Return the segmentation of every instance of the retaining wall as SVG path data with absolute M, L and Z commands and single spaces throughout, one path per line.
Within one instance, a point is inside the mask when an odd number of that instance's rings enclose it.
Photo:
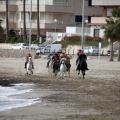
M 28 53 L 32 53 L 30 54 L 34 57 L 36 53 L 36 50 L 20 50 L 6 49 L 0 49 L 0 58 L 19 58 L 26 57 L 26 56 Z

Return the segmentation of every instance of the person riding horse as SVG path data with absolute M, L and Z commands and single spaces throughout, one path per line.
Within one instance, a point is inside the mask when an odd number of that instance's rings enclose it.
M 67 69 L 68 70 L 71 66 L 70 62 L 70 58 L 67 54 L 63 53 L 61 57 L 61 59 L 65 58 L 65 62 Z
M 32 56 L 29 52 L 26 58 L 25 67 L 23 68 L 27 68 L 26 67 L 30 56 L 32 59 Z M 34 65 L 32 60 L 32 69 L 34 69 Z
M 47 58 L 48 60 L 46 68 L 50 67 L 49 66 L 49 64 L 52 58 L 53 54 L 54 53 L 49 53 L 51 54 L 48 54 Z
M 82 50 L 80 48 L 77 53 L 77 57 L 76 64 L 77 65 L 79 58 L 79 57 L 82 53 Z
M 87 57 L 82 50 L 81 50 L 76 62 L 78 62 L 76 64 L 79 62 L 77 61 L 82 61 L 84 59 L 85 60 L 86 70 L 89 70 L 87 66 L 87 61 L 86 63 Z M 78 64 L 77 66 L 77 71 L 78 69 Z
M 53 65 L 53 73 L 55 73 L 55 69 L 57 69 L 59 71 L 60 64 L 59 63 L 60 59 L 58 54 L 56 53 L 55 53 L 52 58 L 53 62 L 54 60 Z

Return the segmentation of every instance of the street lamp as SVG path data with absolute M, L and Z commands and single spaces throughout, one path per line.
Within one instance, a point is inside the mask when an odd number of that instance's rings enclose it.
M 84 0 L 83 0 L 82 11 L 82 35 L 81 46 L 82 51 L 84 48 Z
M 22 36 L 22 28 L 21 24 L 22 22 L 20 18 L 19 22 L 20 26 L 20 36 Z
M 57 19 L 54 19 L 55 25 L 55 33 L 56 31 L 56 27 Z
M 86 35 L 88 34 L 87 27 L 88 20 L 85 20 L 85 30 L 84 41 L 84 45 L 86 40 Z
M 85 32 L 88 34 L 87 28 L 88 20 L 85 20 L 85 28 L 86 26 Z

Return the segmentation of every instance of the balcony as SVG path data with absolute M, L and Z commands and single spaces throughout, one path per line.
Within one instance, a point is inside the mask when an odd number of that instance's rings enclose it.
M 16 29 L 16 23 L 13 21 L 9 20 L 9 28 L 12 29 Z M 6 20 L 4 19 L 2 24 L 1 24 L 4 29 L 6 29 Z
M 40 28 L 43 29 L 55 29 L 55 25 L 54 20 L 40 20 Z M 56 29 L 63 29 L 63 25 L 64 27 L 63 22 L 64 21 L 59 20 L 57 20 L 56 27 Z M 32 20 L 32 29 L 36 29 L 37 27 L 37 20 Z M 20 22 L 18 22 L 18 26 L 19 30 L 21 28 L 23 28 L 23 20 Z M 30 22 L 28 18 L 26 21 L 26 28 L 30 28 Z M 19 19 L 18 21 L 20 21 Z
M 72 6 L 68 6 L 68 3 L 64 3 L 60 2 L 62 3 L 58 2 L 60 3 L 54 3 L 52 4 L 48 2 L 45 4 L 40 4 L 40 8 L 39 11 L 42 12 L 52 12 L 57 13 L 55 12 L 64 13 L 73 13 L 74 9 L 74 7 Z M 17 3 L 19 11 L 23 11 L 23 3 L 21 2 L 19 2 Z M 37 5 L 38 4 L 34 3 L 32 5 L 32 11 L 35 12 L 37 11 Z M 30 4 L 28 1 L 26 4 L 26 11 L 30 11 Z
M 106 17 L 91 17 L 91 24 L 96 24 L 101 25 L 106 24 L 106 20 L 105 22 Z
M 92 5 L 95 6 L 120 6 L 120 0 L 92 0 Z
M 9 3 L 8 7 L 9 11 L 17 11 L 16 1 L 8 1 L 8 5 Z M 6 1 L 0 1 L 0 11 L 2 12 L 6 12 Z
M 68 2 L 54 2 L 47 0 L 43 0 L 45 1 L 39 1 L 39 4 L 42 5 L 55 5 L 64 6 L 68 6 Z M 32 5 L 37 5 L 37 1 L 35 0 L 36 1 L 32 1 Z M 23 4 L 23 1 L 16 1 L 17 4 Z M 26 4 L 30 4 L 30 1 L 26 1 Z

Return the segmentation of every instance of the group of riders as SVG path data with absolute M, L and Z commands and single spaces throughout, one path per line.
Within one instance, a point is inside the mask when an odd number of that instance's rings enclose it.
M 67 69 L 68 70 L 71 66 L 70 61 L 70 57 L 66 54 L 64 53 L 63 52 L 61 56 L 59 53 L 50 53 L 47 57 L 48 60 L 47 65 L 46 67 L 49 68 L 50 61 L 53 61 L 53 72 L 56 72 L 54 71 L 55 65 L 56 63 L 57 65 L 57 67 L 58 71 L 59 71 L 62 59 L 63 61 L 64 59 Z
M 53 61 L 53 69 L 54 67 L 54 63 L 56 63 L 57 62 L 59 67 L 57 68 L 59 69 L 61 64 L 61 60 L 63 60 L 64 58 L 67 69 L 71 67 L 70 60 L 70 58 L 67 54 L 63 53 L 61 55 L 58 53 L 50 53 L 49 55 L 48 53 L 47 60 L 48 58 L 47 66 L 45 67 L 49 68 L 50 61 Z M 87 66 L 87 61 L 86 63 L 87 57 L 81 49 L 79 51 L 78 49 L 76 62 L 77 68 L 76 70 L 78 70 L 78 62 L 83 60 L 84 58 L 85 62 L 85 69 L 88 70 L 89 70 Z M 25 67 L 26 68 L 29 58 L 30 56 L 32 59 L 32 55 L 29 53 L 26 58 Z M 32 67 L 34 70 L 34 65 L 32 60 Z M 54 73 L 54 70 L 53 71 Z

